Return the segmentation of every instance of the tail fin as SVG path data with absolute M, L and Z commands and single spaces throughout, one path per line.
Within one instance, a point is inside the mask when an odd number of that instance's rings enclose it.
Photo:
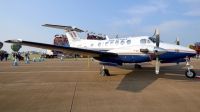
M 106 34 L 105 38 L 106 36 L 106 40 L 109 40 L 109 38 Z
M 81 41 L 80 37 L 76 31 L 67 31 L 66 29 L 66 35 L 68 39 L 70 46 L 76 46 L 76 43 L 79 43 Z
M 41 26 L 43 26 L 53 28 L 62 29 L 66 31 L 66 35 L 68 39 L 70 46 L 75 46 L 78 41 L 79 43 L 81 39 L 77 32 L 85 32 L 83 30 L 70 26 L 55 25 L 49 24 L 45 24 Z

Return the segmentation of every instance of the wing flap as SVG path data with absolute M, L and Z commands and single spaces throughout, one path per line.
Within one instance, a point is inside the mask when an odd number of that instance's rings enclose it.
M 77 54 L 86 55 L 90 55 L 92 57 L 117 57 L 118 55 L 118 54 L 110 52 L 96 51 L 94 50 L 84 49 L 72 47 L 56 46 L 56 45 L 41 43 L 28 41 L 18 40 L 8 40 L 4 42 L 9 43 L 20 44 L 22 45 L 34 47 L 46 49 L 55 50 L 63 52 L 69 52 Z

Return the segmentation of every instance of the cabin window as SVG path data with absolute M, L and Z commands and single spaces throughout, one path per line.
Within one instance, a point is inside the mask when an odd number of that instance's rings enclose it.
M 126 44 L 127 42 L 127 45 L 131 44 L 131 40 L 127 40 Z
M 116 47 L 119 43 L 119 41 L 116 41 L 115 43 Z
M 91 44 L 91 47 L 95 46 L 93 45 L 95 44 Z
M 120 43 L 121 45 L 125 45 L 123 44 L 125 43 L 123 39 Z
M 108 46 L 108 42 L 107 43 L 106 41 L 105 46 Z
M 101 43 L 98 43 L 99 48 L 101 45 Z
M 110 43 L 111 47 L 114 43 L 112 40 Z
M 146 39 L 141 39 L 140 42 L 141 44 L 145 44 L 146 43 Z

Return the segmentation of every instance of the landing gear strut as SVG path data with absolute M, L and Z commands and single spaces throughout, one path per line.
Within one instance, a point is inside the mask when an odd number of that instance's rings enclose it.
M 141 65 L 137 63 L 135 64 L 135 68 L 140 69 L 142 69 Z
M 196 76 L 196 72 L 193 70 L 191 69 L 193 68 L 188 62 L 187 64 L 188 68 L 185 72 L 186 77 L 189 78 L 194 78 Z
M 100 74 L 98 75 L 103 76 L 110 76 L 109 71 L 108 69 L 105 69 L 105 65 L 103 65 L 103 66 L 100 70 Z

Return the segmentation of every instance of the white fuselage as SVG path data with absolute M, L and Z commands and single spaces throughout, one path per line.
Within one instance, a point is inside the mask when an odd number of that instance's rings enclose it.
M 141 48 L 145 49 L 146 48 L 151 50 L 152 49 L 153 51 L 154 46 L 156 46 L 155 40 L 152 40 L 152 36 L 151 38 L 147 36 L 138 36 L 140 37 L 135 37 L 121 38 L 117 39 L 101 40 L 84 40 L 76 41 L 74 45 L 73 46 L 69 45 L 72 47 L 75 47 L 87 49 L 96 50 L 106 51 L 118 53 L 127 53 L 127 54 L 131 53 L 135 53 L 139 54 L 141 53 L 140 50 Z M 195 51 L 186 47 L 181 46 L 179 45 L 163 43 L 164 42 L 160 42 L 159 48 L 160 47 L 166 49 L 167 51 L 174 52 L 186 52 L 188 53 L 195 52 Z

